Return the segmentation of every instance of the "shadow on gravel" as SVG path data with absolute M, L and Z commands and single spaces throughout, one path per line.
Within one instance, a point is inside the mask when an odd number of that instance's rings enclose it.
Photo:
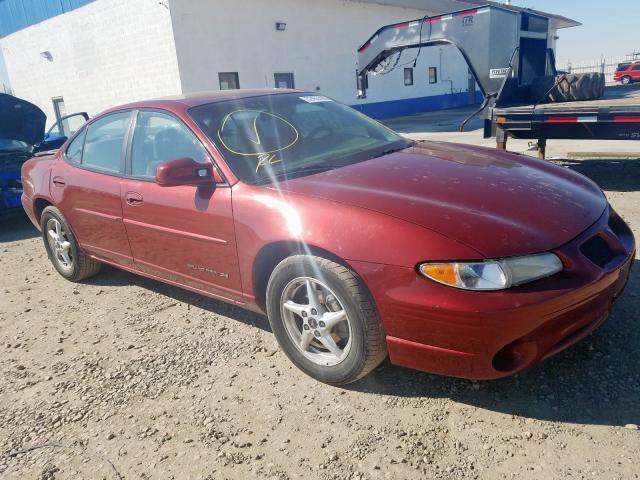
M 640 191 L 640 158 L 637 159 L 604 159 L 566 160 L 557 161 L 558 163 L 586 176 L 596 182 L 600 188 L 607 191 L 624 192 Z M 640 157 L 640 150 L 638 156 Z
M 138 286 L 173 299 L 179 302 L 188 304 L 205 310 L 216 315 L 224 316 L 261 329 L 270 332 L 270 326 L 266 317 L 246 310 L 236 306 L 176 287 L 138 275 L 133 274 L 120 269 L 104 265 L 100 273 L 84 282 L 92 285 L 112 287 Z
M 24 213 L 21 213 L 5 219 L 0 219 L 0 243 L 5 243 L 32 238 L 40 236 L 39 232 L 33 225 Z
M 381 395 L 404 397 L 446 397 L 458 402 L 498 412 L 542 420 L 597 425 L 624 425 L 630 423 L 640 423 L 640 270 L 640 261 L 636 260 L 626 292 L 617 303 L 609 320 L 588 338 L 541 364 L 517 376 L 493 381 L 477 382 L 431 375 L 396 367 L 387 362 L 361 381 L 346 387 L 353 390 Z

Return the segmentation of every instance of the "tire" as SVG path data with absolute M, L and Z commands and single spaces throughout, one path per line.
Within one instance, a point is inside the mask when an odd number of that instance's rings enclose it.
M 85 254 L 81 249 L 66 219 L 56 207 L 50 206 L 44 209 L 41 216 L 41 227 L 43 239 L 48 256 L 51 262 L 60 275 L 72 282 L 78 282 L 94 275 L 100 270 L 101 266 L 100 262 Z
M 590 74 L 591 80 L 591 90 L 590 99 L 597 99 L 602 96 L 601 85 L 601 74 L 595 72 Z
M 606 83 L 606 79 L 604 74 L 600 74 L 600 91 L 598 99 L 604 96 Z
M 559 81 L 558 87 L 561 95 L 562 101 L 572 101 L 575 99 L 573 93 L 575 89 L 575 84 L 577 80 L 577 76 L 570 74 L 565 74 L 560 76 Z
M 373 301 L 363 282 L 356 273 L 344 266 L 324 258 L 308 255 L 295 255 L 285 259 L 276 266 L 268 282 L 266 296 L 268 318 L 273 332 L 282 350 L 299 369 L 316 380 L 333 385 L 343 385 L 359 380 L 370 372 L 386 358 L 387 352 L 383 328 Z M 315 300 L 310 299 L 309 287 Z M 321 305 L 317 311 L 313 305 Z M 338 349 L 326 347 L 325 343 Z
M 588 74 L 582 74 L 584 75 L 579 75 L 575 84 L 575 89 L 573 92 L 573 99 L 577 101 L 587 101 L 592 99 L 592 94 L 593 86 L 592 77 Z
M 563 101 L 585 101 L 599 98 L 596 94 L 600 87 L 601 80 L 597 80 L 590 72 L 585 74 L 570 74 L 562 75 L 563 78 L 559 85 L 559 88 L 565 100 Z
M 621 79 L 621 83 L 624 85 L 630 85 L 632 82 L 632 80 L 630 76 L 623 76 Z

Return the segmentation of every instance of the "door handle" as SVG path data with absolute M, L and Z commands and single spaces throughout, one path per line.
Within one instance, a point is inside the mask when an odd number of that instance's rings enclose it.
M 136 192 L 127 192 L 125 195 L 125 199 L 126 203 L 133 206 L 142 204 L 143 203 L 143 199 L 142 195 Z
M 65 180 L 62 177 L 58 176 L 54 176 L 52 180 L 53 184 L 59 187 L 64 187 L 66 184 Z

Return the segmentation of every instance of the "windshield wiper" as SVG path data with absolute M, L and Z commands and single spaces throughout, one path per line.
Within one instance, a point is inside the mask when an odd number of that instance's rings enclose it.
M 304 167 L 293 170 L 287 170 L 272 174 L 274 175 L 272 176 L 278 178 L 285 177 L 296 176 L 300 174 L 313 173 L 318 173 L 340 167 L 337 165 L 328 164 L 326 165 L 317 165 Z M 265 180 L 267 180 L 271 177 L 265 177 Z
M 412 142 L 406 145 L 393 148 L 386 149 L 378 153 L 371 157 L 372 158 L 377 158 L 385 156 L 389 154 L 404 150 L 414 145 L 415 143 L 416 142 Z

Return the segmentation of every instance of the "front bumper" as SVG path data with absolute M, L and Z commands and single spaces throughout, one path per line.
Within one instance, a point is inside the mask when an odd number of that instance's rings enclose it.
M 383 320 L 391 363 L 428 372 L 473 379 L 493 379 L 515 374 L 563 350 L 583 338 L 603 323 L 626 284 L 635 255 L 635 241 L 630 230 L 612 210 L 607 210 L 597 222 L 576 238 L 554 251 L 562 260 L 565 267 L 563 271 L 549 278 L 500 292 L 476 292 L 453 289 L 422 278 L 411 269 L 354 262 L 354 266 L 370 288 Z M 588 251 L 591 261 L 583 251 L 585 243 L 596 236 L 601 237 L 609 250 L 607 255 L 594 256 L 594 251 Z
M 20 198 L 23 192 L 20 180 L 20 173 L 12 172 L 0 172 L 0 215 L 6 215 L 21 210 L 21 205 Z

